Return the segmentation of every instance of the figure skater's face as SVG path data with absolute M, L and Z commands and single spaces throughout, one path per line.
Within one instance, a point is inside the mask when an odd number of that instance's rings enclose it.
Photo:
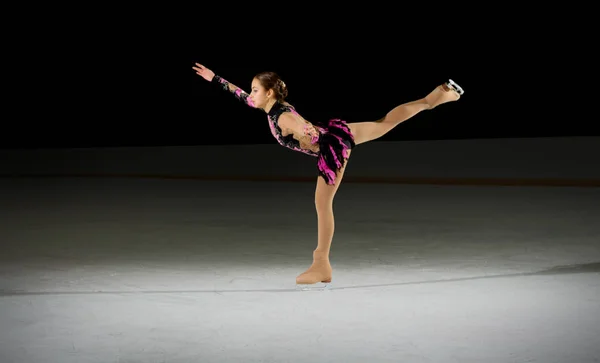
M 263 87 L 258 79 L 254 78 L 252 82 L 251 88 L 250 97 L 256 108 L 261 108 L 261 109 L 265 108 L 268 102 L 272 100 L 274 96 L 274 92 L 271 90 L 268 91 Z

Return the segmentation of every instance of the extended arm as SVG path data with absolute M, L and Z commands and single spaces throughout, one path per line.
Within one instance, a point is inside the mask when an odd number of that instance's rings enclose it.
M 255 108 L 255 106 L 250 98 L 248 94 L 238 87 L 230 83 L 221 77 L 215 74 L 213 71 L 198 63 L 195 63 L 195 66 L 191 67 L 197 72 L 195 73 L 213 84 L 218 85 L 222 89 L 230 92 L 234 94 L 237 99 L 243 102 L 249 106 Z
M 247 93 L 240 88 L 229 82 L 223 78 L 215 74 L 212 80 L 212 83 L 218 85 L 222 89 L 229 92 L 233 93 L 236 98 L 251 107 L 255 108 L 254 104 Z

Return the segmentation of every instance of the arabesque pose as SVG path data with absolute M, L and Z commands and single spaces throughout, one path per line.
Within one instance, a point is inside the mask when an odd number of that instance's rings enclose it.
M 318 223 L 318 238 L 317 245 L 313 252 L 313 261 L 310 267 L 295 278 L 298 285 L 308 285 L 320 282 L 331 283 L 332 273 L 329 257 L 335 227 L 333 208 L 333 200 L 342 180 L 347 163 L 353 148 L 357 145 L 380 138 L 398 125 L 425 110 L 430 110 L 442 104 L 458 100 L 465 91 L 451 79 L 436 87 L 425 97 L 401 104 L 389 111 L 380 120 L 349 123 L 339 119 L 332 119 L 327 122 L 306 121 L 293 106 L 285 101 L 288 91 L 284 83 L 275 72 L 262 72 L 254 76 L 249 93 L 234 85 L 201 64 L 196 63 L 193 67 L 197 74 L 222 89 L 231 93 L 238 99 L 250 107 L 263 110 L 267 115 L 268 121 L 273 137 L 284 147 L 316 157 L 318 173 L 315 196 L 315 201 Z

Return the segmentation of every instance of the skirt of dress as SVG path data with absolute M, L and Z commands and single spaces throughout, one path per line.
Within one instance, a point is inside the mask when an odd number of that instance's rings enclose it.
M 345 164 L 349 156 L 348 151 L 355 147 L 354 138 L 349 127 L 345 121 L 338 119 L 332 119 L 323 127 L 319 127 L 321 134 L 319 140 L 318 174 L 323 177 L 328 185 L 334 185 L 340 170 Z

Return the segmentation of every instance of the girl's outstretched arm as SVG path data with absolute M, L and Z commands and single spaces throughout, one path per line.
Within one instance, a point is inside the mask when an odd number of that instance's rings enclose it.
M 255 106 L 251 99 L 249 98 L 249 94 L 237 86 L 229 82 L 223 78 L 217 75 L 215 75 L 212 80 L 212 82 L 218 85 L 222 89 L 233 93 L 236 98 L 251 107 L 255 108 Z
M 247 93 L 240 88 L 228 82 L 228 81 L 217 75 L 211 70 L 200 64 L 196 62 L 194 67 L 192 67 L 196 72 L 199 75 L 208 81 L 219 86 L 222 89 L 233 93 L 236 98 L 251 107 L 255 108 L 255 106 Z

